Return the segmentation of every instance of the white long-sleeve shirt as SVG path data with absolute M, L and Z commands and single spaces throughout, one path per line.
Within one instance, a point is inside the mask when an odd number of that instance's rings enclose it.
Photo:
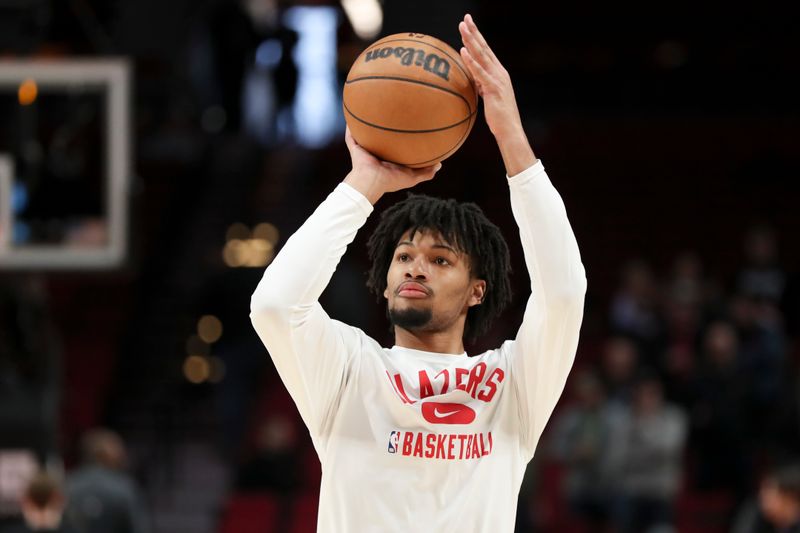
M 330 318 L 317 302 L 342 256 L 373 207 L 359 192 L 342 182 L 284 245 L 265 273 L 251 300 L 251 319 L 310 432 L 323 468 L 317 530 L 322 533 L 403 532 L 512 532 L 521 478 L 562 389 L 574 359 L 582 317 L 586 280 L 577 245 L 561 199 L 551 183 L 540 162 L 508 180 L 513 213 L 519 227 L 532 290 L 517 338 L 477 356 L 440 354 L 399 347 L 384 348 L 360 330 Z

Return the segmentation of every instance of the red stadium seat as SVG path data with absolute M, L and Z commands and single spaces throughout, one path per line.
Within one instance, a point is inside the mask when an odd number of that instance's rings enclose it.
M 239 493 L 233 495 L 228 502 L 221 521 L 220 533 L 271 533 L 276 532 L 277 515 L 279 507 L 276 497 L 269 493 Z
M 306 492 L 298 496 L 293 507 L 293 513 L 290 533 L 316 533 L 319 497 L 318 492 Z
M 724 533 L 727 529 L 727 521 L 734 504 L 733 497 L 729 492 L 720 491 L 707 493 L 691 492 L 684 492 L 679 495 L 676 507 L 676 529 L 682 533 Z

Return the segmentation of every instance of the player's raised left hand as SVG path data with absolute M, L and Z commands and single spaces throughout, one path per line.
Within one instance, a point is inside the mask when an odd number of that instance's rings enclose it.
M 480 95 L 483 99 L 486 122 L 498 143 L 509 175 L 513 175 L 533 164 L 536 160 L 525 135 L 512 84 L 509 74 L 497 58 L 478 29 L 471 15 L 467 14 L 459 24 L 459 29 L 464 46 L 459 50 L 465 65 L 472 75 Z
M 487 123 L 494 136 L 502 135 L 513 128 L 521 128 L 521 121 L 512 84 L 509 74 L 497 58 L 478 29 L 471 15 L 467 14 L 459 25 L 459 29 L 464 46 L 459 50 L 466 66 L 475 80 L 479 94 L 484 100 L 484 107 Z

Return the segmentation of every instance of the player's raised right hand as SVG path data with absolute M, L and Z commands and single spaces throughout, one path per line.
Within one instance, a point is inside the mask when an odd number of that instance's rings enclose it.
M 356 143 L 347 127 L 345 135 L 345 139 L 351 158 L 353 168 L 344 181 L 364 195 L 374 205 L 382 195 L 388 192 L 393 192 L 413 187 L 419 183 L 432 179 L 441 167 L 441 163 L 434 166 L 414 169 L 379 160 Z

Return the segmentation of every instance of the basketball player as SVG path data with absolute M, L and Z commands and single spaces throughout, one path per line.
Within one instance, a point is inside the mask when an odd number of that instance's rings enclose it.
M 500 233 L 476 206 L 414 195 L 386 210 L 368 244 L 373 264 L 368 286 L 386 298 L 396 344 L 386 349 L 358 329 L 329 318 L 317 301 L 350 242 L 384 193 L 406 189 L 433 177 L 440 166 L 414 170 L 378 161 L 345 134 L 354 168 L 289 240 L 266 271 L 251 300 L 251 319 L 308 427 L 322 466 L 318 532 L 512 532 L 520 481 L 563 386 L 574 358 L 582 316 L 586 280 L 578 249 L 561 200 L 535 156 L 523 130 L 509 77 L 468 14 L 458 26 L 464 43 L 460 53 L 484 100 L 485 117 L 496 140 L 507 171 L 513 213 L 520 229 L 532 291 L 517 337 L 490 351 L 470 357 L 464 351 L 463 338 L 481 333 L 509 300 L 508 249 Z

